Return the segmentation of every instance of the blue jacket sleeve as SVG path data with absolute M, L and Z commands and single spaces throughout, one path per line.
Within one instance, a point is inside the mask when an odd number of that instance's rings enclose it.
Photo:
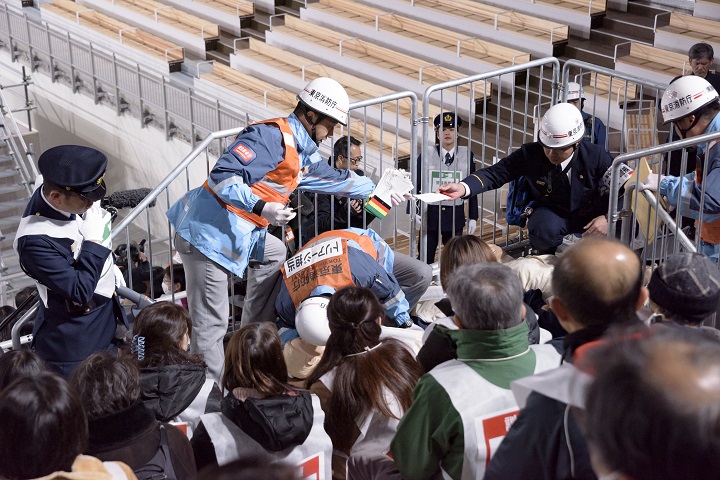
M 370 289 L 377 297 L 381 303 L 387 316 L 399 325 L 403 325 L 410 319 L 409 310 L 409 305 L 402 290 L 394 277 L 388 274 L 378 263 L 365 253 L 352 247 L 348 253 L 352 268 L 352 274 L 355 285 Z
M 525 157 L 524 147 L 521 147 L 507 157 L 502 159 L 494 165 L 477 170 L 461 181 L 470 186 L 470 194 L 474 196 L 484 192 L 496 189 L 507 183 L 520 177 L 526 172 L 525 163 L 531 160 Z
M 42 235 L 31 235 L 18 240 L 18 246 L 21 265 L 27 274 L 53 292 L 68 300 L 82 304 L 87 304 L 92 298 L 103 269 L 104 264 L 111 251 L 96 242 L 84 242 L 78 258 L 74 261 L 69 246 L 61 245 L 58 240 Z
M 697 219 L 701 216 L 700 204 L 703 200 L 703 220 L 710 222 L 720 219 L 720 148 L 714 148 L 710 151 L 708 170 L 702 186 L 696 184 L 694 172 L 681 177 L 666 176 L 660 183 L 659 193 L 667 198 L 669 203 L 680 210 L 681 215 Z M 705 190 L 704 198 L 701 198 L 703 185 Z
M 366 199 L 375 190 L 375 184 L 367 176 L 360 176 L 349 170 L 339 170 L 329 166 L 325 161 L 318 161 L 308 166 L 298 187 L 309 191 L 310 190 L 320 193 L 333 194 L 346 197 Z

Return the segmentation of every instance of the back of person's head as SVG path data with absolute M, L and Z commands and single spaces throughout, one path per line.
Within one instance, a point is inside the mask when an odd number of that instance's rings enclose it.
M 190 337 L 192 333 L 192 322 L 188 311 L 180 305 L 167 301 L 152 304 L 142 309 L 133 324 L 134 343 L 140 368 L 146 368 L 166 365 L 203 364 L 202 356 L 188 353 L 180 348 L 186 335 Z
M 709 44 L 705 42 L 701 42 L 693 45 L 690 47 L 688 54 L 690 60 L 699 60 L 705 58 L 712 61 L 714 57 L 714 52 L 713 47 Z
M 42 477 L 57 471 L 70 471 L 74 459 L 87 448 L 88 434 L 87 420 L 81 402 L 63 379 L 49 372 L 42 372 L 33 377 L 22 377 L 17 379 L 0 393 L 0 417 L 2 424 L 0 431 L 0 478 L 7 480 L 16 480 Z
M 0 332 L 0 341 L 7 341 L 11 339 L 11 333 L 12 327 L 15 322 L 11 322 L 3 328 Z M 5 305 L 0 307 L 0 321 L 1 323 L 3 320 L 17 310 L 13 306 L 9 305 Z
M 706 318 L 716 312 L 720 302 L 720 273 L 717 266 L 707 257 L 698 253 L 680 252 L 671 255 L 654 270 L 648 286 L 651 301 L 659 307 L 659 311 L 666 321 L 672 321 L 680 324 L 697 326 L 701 324 Z
M 0 355 L 0 392 L 16 379 L 24 376 L 32 377 L 48 369 L 43 360 L 33 351 L 28 349 L 21 349 L 19 350 L 13 350 Z
M 207 467 L 199 474 L 196 480 L 296 480 L 298 478 L 298 468 L 281 462 L 273 462 L 271 458 L 263 455 L 254 455 L 240 458 L 222 466 Z
M 70 380 L 71 386 L 79 396 L 87 415 L 90 420 L 123 411 L 129 407 L 140 398 L 140 384 L 139 371 L 135 363 L 132 359 L 123 356 L 117 357 L 107 352 L 98 352 L 91 355 L 80 364 L 74 371 Z
M 603 474 L 613 472 L 634 480 L 657 480 L 714 478 L 720 470 L 720 355 L 720 344 L 692 329 L 658 327 L 649 334 L 636 334 L 625 340 L 613 341 L 588 353 L 589 361 L 595 371 L 595 378 L 586 394 L 586 409 L 584 420 L 587 440 L 594 457 L 596 471 Z
M 644 299 L 644 291 L 642 285 L 642 271 L 639 260 L 634 252 L 620 242 L 602 237 L 590 237 L 581 240 L 566 250 L 559 258 L 554 269 L 552 279 L 552 290 L 554 295 L 564 306 L 575 322 L 585 326 L 603 325 L 618 321 L 622 322 L 632 318 Z
M 267 396 L 283 394 L 291 388 L 287 385 L 288 373 L 282 351 L 280 339 L 276 327 L 270 323 L 254 323 L 243 327 L 233 334 L 226 348 L 222 384 L 223 390 L 232 392 L 234 388 L 244 388 L 255 389 L 260 393 Z
M 452 237 L 442 248 L 440 260 L 440 276 L 441 284 L 444 290 L 447 288 L 448 280 L 453 271 L 459 266 L 487 262 L 496 262 L 497 259 L 490 246 L 480 238 L 472 235 L 463 235 Z
M 523 321 L 523 291 L 517 274 L 509 268 L 498 263 L 480 263 L 458 267 L 450 276 L 446 293 L 451 304 L 456 317 L 462 323 L 462 328 L 474 330 L 499 330 L 514 327 Z
M 306 382 L 310 386 L 331 370 L 335 368 L 332 393 L 326 414 L 326 428 L 336 448 L 346 452 L 350 451 L 349 437 L 346 433 L 347 425 L 351 425 L 362 415 L 374 409 L 387 417 L 396 417 L 388 404 L 387 393 L 393 395 L 404 412 L 412 404 L 412 389 L 422 374 L 422 369 L 408 350 L 397 341 L 390 339 L 380 340 L 381 327 L 379 323 L 384 313 L 382 306 L 376 296 L 368 288 L 349 286 L 339 290 L 332 296 L 327 309 L 327 314 L 331 333 L 320 362 Z

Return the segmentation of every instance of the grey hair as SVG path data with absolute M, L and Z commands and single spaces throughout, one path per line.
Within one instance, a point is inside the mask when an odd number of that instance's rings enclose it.
M 523 293 L 520 281 L 516 273 L 506 266 L 496 263 L 481 263 L 461 266 L 451 274 L 446 292 L 456 316 L 459 318 L 465 328 L 479 330 L 496 330 L 505 329 L 518 325 L 522 320 Z
M 690 60 L 699 60 L 703 58 L 708 58 L 711 62 L 714 58 L 714 52 L 713 47 L 709 44 L 705 42 L 701 42 L 693 45 L 689 50 L 688 55 Z

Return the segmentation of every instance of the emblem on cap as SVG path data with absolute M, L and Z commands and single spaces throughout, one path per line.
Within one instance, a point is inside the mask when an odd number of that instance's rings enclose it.
M 449 113 L 445 115 L 444 120 L 446 122 L 452 122 L 453 120 L 453 116 Z

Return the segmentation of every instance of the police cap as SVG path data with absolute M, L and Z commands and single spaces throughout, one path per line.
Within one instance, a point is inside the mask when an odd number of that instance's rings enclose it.
M 38 167 L 45 180 L 68 191 L 76 193 L 92 201 L 96 201 L 104 197 L 106 193 L 106 186 L 103 178 L 106 170 L 108 160 L 105 154 L 93 148 L 76 145 L 61 145 L 46 150 L 40 157 L 38 161 Z
M 452 112 L 444 112 L 438 115 L 434 119 L 434 126 L 437 130 L 442 120 L 442 127 L 447 128 L 462 127 L 463 121 L 461 117 L 457 116 Z M 455 124 L 457 120 L 457 125 Z

